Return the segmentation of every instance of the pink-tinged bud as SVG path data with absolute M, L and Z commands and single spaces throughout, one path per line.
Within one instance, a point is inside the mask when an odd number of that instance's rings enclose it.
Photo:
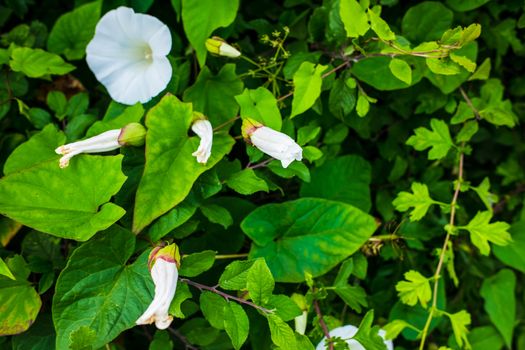
M 169 308 L 176 291 L 178 276 L 178 267 L 180 263 L 180 256 L 177 244 L 172 244 L 162 248 L 158 247 L 151 252 L 148 263 L 153 281 L 155 285 L 155 294 L 153 300 L 144 313 L 139 318 L 136 322 L 137 325 L 148 324 L 154 323 L 158 329 L 164 329 L 168 328 L 174 318 L 169 313 Z
M 270 156 L 281 161 L 283 168 L 287 168 L 294 160 L 301 161 L 302 159 L 302 148 L 291 138 L 285 134 L 272 129 L 250 119 L 243 119 L 242 132 L 244 138 L 260 150 Z
M 206 164 L 211 154 L 212 145 L 213 141 L 213 129 L 210 121 L 205 118 L 201 113 L 194 112 L 196 118 L 195 118 L 191 128 L 194 133 L 200 138 L 200 143 L 198 149 L 191 154 L 196 157 L 198 163 Z

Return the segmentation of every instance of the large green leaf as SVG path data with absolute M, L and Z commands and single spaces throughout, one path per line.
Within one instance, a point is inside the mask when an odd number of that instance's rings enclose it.
M 239 5 L 239 0 L 202 0 L 198 1 L 190 0 L 182 0 L 182 17 L 184 30 L 188 39 L 192 45 L 196 52 L 198 60 L 202 67 L 205 63 L 207 52 L 205 45 L 206 40 L 210 37 L 214 30 L 220 27 L 225 27 L 231 24 L 235 19 Z
M 276 281 L 283 282 L 300 282 L 305 280 L 305 273 L 309 273 L 316 277 L 325 273 L 359 249 L 375 231 L 376 225 L 373 218 L 355 207 L 344 203 L 312 198 L 305 198 L 294 201 L 287 202 L 280 204 L 269 204 L 258 208 L 248 215 L 241 224 L 242 231 L 254 241 L 250 253 L 250 258 L 264 257 Z
M 49 51 L 59 54 L 63 54 L 69 60 L 81 59 L 85 54 L 85 50 L 87 45 L 94 35 L 96 26 L 100 17 L 101 11 L 101 1 L 95 1 L 81 6 L 68 13 L 63 14 L 55 23 L 48 38 L 47 47 Z
M 393 74 L 390 68 L 391 58 L 383 56 L 377 57 L 370 57 L 359 61 L 352 65 L 351 72 L 358 79 L 370 85 L 379 90 L 396 90 L 405 88 L 409 86 L 406 82 L 402 81 Z M 411 83 L 416 83 L 415 78 Z
M 410 8 L 406 13 L 402 21 L 402 32 L 408 39 L 417 43 L 422 42 L 435 40 L 439 39 L 446 30 L 450 28 L 453 18 L 453 12 L 450 10 L 440 2 L 434 1 L 425 1 Z
M 505 246 L 501 246 L 495 245 L 493 247 L 494 255 L 501 261 L 507 265 L 512 267 L 524 273 L 525 273 L 525 221 L 521 221 L 512 225 L 509 231 L 512 237 L 512 242 Z
M 4 169 L 5 177 L 0 180 L 0 213 L 32 228 L 61 237 L 83 241 L 93 236 L 96 232 L 106 229 L 124 215 L 124 210 L 115 204 L 108 202 L 112 196 L 118 192 L 126 178 L 121 171 L 122 156 L 103 156 L 79 155 L 72 159 L 69 166 L 64 169 L 59 168 L 58 161 L 59 156 L 54 153 L 55 148 L 64 143 L 65 136 L 50 125 L 15 150 L 6 162 Z
M 302 197 L 316 197 L 334 200 L 344 202 L 355 206 L 364 211 L 369 211 L 371 206 L 370 192 L 371 172 L 371 167 L 369 163 L 360 156 L 348 155 L 325 162 L 321 167 L 314 169 L 311 173 L 311 180 L 309 183 L 303 182 L 300 193 Z
M 207 67 L 203 67 L 197 78 L 196 83 L 185 91 L 183 101 L 192 102 L 195 110 L 204 113 L 210 120 L 214 127 L 218 126 L 236 116 L 239 110 L 239 106 L 234 98 L 243 91 L 243 84 L 236 74 L 234 64 L 225 64 L 217 75 L 213 75 Z
M 27 279 L 30 273 L 23 258 L 19 255 L 17 255 L 7 260 L 7 265 L 15 277 L 15 281 L 5 276 L 0 275 L 0 316 L 0 336 L 12 335 L 23 332 L 29 328 L 34 321 L 41 307 L 41 300 L 38 294 Z
M 210 158 L 205 165 L 198 163 L 192 153 L 198 148 L 199 140 L 197 136 L 189 137 L 188 132 L 192 122 L 193 113 L 191 104 L 182 102 L 172 95 L 166 95 L 159 103 L 148 112 L 146 123 L 148 130 L 146 138 L 146 162 L 144 172 L 137 191 L 134 214 L 133 231 L 139 232 L 155 219 L 165 213 L 178 204 L 187 196 L 199 175 L 212 167 L 226 154 L 230 151 L 234 141 L 230 136 L 223 134 L 215 134 Z
M 513 271 L 506 269 L 502 269 L 496 275 L 484 279 L 480 292 L 481 295 L 485 301 L 484 308 L 494 325 L 503 337 L 508 348 L 512 347 L 513 332 L 516 318 L 516 298 L 515 294 L 516 282 L 516 277 Z
M 126 265 L 135 250 L 135 239 L 132 233 L 117 226 L 113 226 L 90 241 L 77 248 L 70 257 L 68 264 L 58 278 L 55 295 L 53 299 L 53 319 L 57 333 L 56 345 L 57 349 L 68 349 L 72 335 L 89 332 L 94 333 L 95 337 L 91 345 L 94 349 L 98 349 L 113 339 L 126 329 L 133 327 L 137 319 L 144 311 L 152 300 L 153 284 L 147 266 L 148 252 L 141 255 L 133 264 Z
M 291 118 L 304 112 L 314 105 L 315 102 L 320 95 L 322 84 L 322 73 L 326 70 L 327 66 L 314 64 L 309 62 L 303 62 L 299 68 L 295 73 L 293 79 L 294 87 L 294 91 L 292 103 L 292 111 L 290 117 Z

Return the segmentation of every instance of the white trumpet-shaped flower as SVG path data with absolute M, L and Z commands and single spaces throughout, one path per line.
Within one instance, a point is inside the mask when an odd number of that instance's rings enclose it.
M 336 337 L 340 338 L 346 341 L 350 349 L 355 350 L 366 350 L 364 346 L 356 340 L 350 338 L 354 337 L 358 330 L 358 328 L 352 325 L 341 326 L 330 331 L 329 334 L 331 338 Z M 317 346 L 315 350 L 324 350 L 328 349 L 328 345 L 326 342 L 326 338 L 325 336 Z M 394 350 L 393 342 L 390 340 L 384 340 L 384 344 L 385 344 L 388 350 Z M 386 332 L 383 330 L 379 330 L 378 334 L 384 339 Z
M 113 100 L 124 104 L 131 105 L 138 102 L 145 103 L 165 89 L 172 76 L 172 68 L 167 57 L 171 49 L 171 35 L 168 27 L 155 17 L 145 14 L 135 13 L 131 8 L 121 7 L 106 13 L 97 24 L 94 37 L 86 48 L 86 59 L 89 67 L 98 79 L 106 88 Z
M 262 125 L 262 124 L 250 119 L 244 119 L 242 129 L 243 137 L 260 150 L 274 158 L 280 160 L 283 168 L 287 168 L 294 160 L 301 161 L 302 159 L 302 149 L 292 138 L 285 134 Z
M 200 143 L 198 149 L 191 154 L 196 157 L 198 163 L 206 164 L 211 154 L 212 145 L 213 139 L 213 129 L 211 124 L 208 119 L 203 119 L 203 115 L 202 117 L 199 116 L 192 124 L 191 128 L 194 133 L 200 137 Z
M 71 158 L 82 153 L 96 153 L 110 151 L 126 145 L 139 146 L 143 144 L 144 142 L 146 131 L 144 127 L 138 123 L 131 123 L 120 129 L 109 130 L 93 137 L 83 140 L 63 145 L 55 149 L 56 154 L 62 155 L 59 161 L 59 166 L 63 168 L 67 167 Z
M 169 312 L 169 308 L 176 291 L 178 276 L 178 267 L 180 260 L 178 248 L 174 243 L 163 248 L 157 247 L 151 252 L 149 260 L 150 271 L 155 287 L 155 294 L 151 303 L 143 314 L 137 319 L 136 324 L 141 325 L 154 323 L 158 329 L 165 329 L 169 327 L 173 319 Z

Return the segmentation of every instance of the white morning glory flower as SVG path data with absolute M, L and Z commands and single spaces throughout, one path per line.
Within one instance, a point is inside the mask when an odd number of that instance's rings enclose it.
M 168 27 L 155 17 L 145 14 L 135 13 L 131 8 L 120 7 L 105 14 L 97 24 L 94 37 L 86 48 L 86 59 L 89 67 L 93 72 L 98 80 L 105 86 L 112 99 L 123 104 L 131 105 L 137 102 L 145 103 L 165 89 L 172 76 L 172 68 L 167 57 L 171 49 L 171 35 Z
M 174 243 L 163 248 L 155 248 L 150 255 L 150 270 L 151 276 L 155 285 L 155 294 L 151 303 L 144 313 L 140 316 L 136 322 L 137 325 L 141 325 L 154 323 L 158 329 L 165 329 L 169 327 L 173 319 L 169 312 L 169 308 L 176 291 L 178 276 L 178 266 L 180 259 L 178 248 Z
M 206 119 L 201 119 L 199 118 L 194 121 L 191 127 L 192 131 L 200 137 L 200 143 L 198 148 L 192 155 L 196 157 L 198 163 L 206 164 L 211 154 L 212 145 L 213 139 L 213 129 L 211 123 Z
M 366 350 L 361 343 L 360 344 L 357 340 L 351 339 L 357 332 L 358 328 L 352 325 L 345 325 L 347 326 L 339 327 L 334 329 L 329 332 L 330 337 L 337 337 L 345 340 L 351 350 Z M 317 346 L 315 350 L 324 350 L 329 349 L 326 342 L 326 338 L 325 336 Z M 384 342 L 388 350 L 394 350 L 393 342 L 390 340 L 385 340 Z M 378 334 L 384 339 L 386 332 L 383 330 L 379 330 Z
M 280 160 L 283 168 L 287 168 L 294 160 L 301 161 L 302 159 L 302 148 L 291 138 L 287 135 L 262 125 L 262 124 L 250 119 L 244 119 L 242 127 L 242 132 L 245 139 L 246 139 L 261 151 L 276 159 Z

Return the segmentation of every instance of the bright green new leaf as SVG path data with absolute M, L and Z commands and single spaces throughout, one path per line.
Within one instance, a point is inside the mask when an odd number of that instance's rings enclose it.
M 471 120 L 465 123 L 460 131 L 456 136 L 456 142 L 460 143 L 464 142 L 468 142 L 478 131 L 479 128 L 478 123 L 476 120 Z
M 410 214 L 410 221 L 417 221 L 423 218 L 432 204 L 442 204 L 436 201 L 431 198 L 429 193 L 428 188 L 425 184 L 414 182 L 411 186 L 412 193 L 403 191 L 399 193 L 392 203 L 397 210 L 403 212 L 408 210 L 413 207 L 413 209 Z
M 248 272 L 247 277 L 247 282 L 246 287 L 249 293 L 250 298 L 252 299 L 255 304 L 262 305 L 266 304 L 269 301 L 273 291 L 275 283 L 271 272 L 266 263 L 263 259 L 257 259 L 252 266 Z
M 370 187 L 371 177 L 371 166 L 366 160 L 359 156 L 351 155 L 339 157 L 327 161 L 321 166 L 313 169 L 311 175 L 311 182 L 301 184 L 300 195 L 303 197 L 312 197 L 323 198 L 348 203 L 364 211 L 368 212 L 371 207 Z
M 503 337 L 508 348 L 512 348 L 512 342 L 513 334 L 516 318 L 516 298 L 515 294 L 516 284 L 516 277 L 514 271 L 507 269 L 502 269 L 496 275 L 484 279 L 481 288 L 480 293 L 484 300 L 484 308 L 494 325 Z
M 93 348 L 98 349 L 118 336 L 122 331 L 135 326 L 135 322 L 146 309 L 152 300 L 153 290 L 153 283 L 147 266 L 148 252 L 143 253 L 134 263 L 127 265 L 128 261 L 135 251 L 135 239 L 132 233 L 117 226 L 114 226 L 76 249 L 71 256 L 67 265 L 58 278 L 55 295 L 53 299 L 53 319 L 57 333 L 56 345 L 57 349 L 68 349 L 71 341 L 71 335 L 83 327 L 88 327 L 95 332 L 96 337 L 92 342 Z
M 202 113 L 207 116 L 214 127 L 226 122 L 235 117 L 240 109 L 235 97 L 243 91 L 243 83 L 236 74 L 234 64 L 226 64 L 221 69 L 217 75 L 213 75 L 207 67 L 203 67 L 198 76 L 194 84 L 184 92 L 183 101 L 193 103 L 193 109 Z
M 322 83 L 322 73 L 326 70 L 327 66 L 314 64 L 309 62 L 303 62 L 294 75 L 293 79 L 294 85 L 294 91 L 292 103 L 292 111 L 290 117 L 290 119 L 304 112 L 314 105 L 315 102 L 320 95 Z
M 64 14 L 56 21 L 48 37 L 47 46 L 48 50 L 57 54 L 64 54 L 68 60 L 77 60 L 84 57 L 86 47 L 94 35 L 96 26 L 101 14 L 102 1 L 94 1 L 78 7 L 72 11 Z
M 491 70 L 491 62 L 490 58 L 486 58 L 482 63 L 482 64 L 478 66 L 477 70 L 469 77 L 468 81 L 475 80 L 486 80 L 489 78 Z
M 20 47 L 12 50 L 9 64 L 12 70 L 16 72 L 20 72 L 31 78 L 37 78 L 53 74 L 54 75 L 62 75 L 68 73 L 76 67 L 65 62 L 61 57 L 55 54 L 47 52 L 41 49 L 33 49 L 25 47 Z
M 233 346 L 236 350 L 240 349 L 246 340 L 248 336 L 249 332 L 249 320 L 246 313 L 240 305 L 234 302 L 228 302 L 224 307 L 224 328 L 226 332 L 230 338 Z
M 5 176 L 0 181 L 0 212 L 25 225 L 56 236 L 82 241 L 89 239 L 97 232 L 106 229 L 124 215 L 124 210 L 115 204 L 107 202 L 119 191 L 126 178 L 121 171 L 122 156 L 104 156 L 80 155 L 73 158 L 67 168 L 61 169 L 58 164 L 59 155 L 55 154 L 54 149 L 65 142 L 65 136 L 56 130 L 54 126 L 50 125 L 15 150 L 6 162 L 4 169 Z
M 0 274 L 1 276 L 5 276 L 13 280 L 15 280 L 15 276 L 12 273 L 7 265 L 4 261 L 4 260 L 0 258 Z
M 356 107 L 356 112 L 359 117 L 365 117 L 368 113 L 370 109 L 370 103 L 365 94 L 364 95 L 360 89 L 358 92 L 358 97 Z
M 272 313 L 266 315 L 268 323 L 270 329 L 271 339 L 273 343 L 282 349 L 293 350 L 299 350 L 297 342 L 293 331 L 288 324 L 283 321 L 280 317 Z
M 312 198 L 304 198 L 298 200 L 277 204 L 270 204 L 259 207 L 247 216 L 241 223 L 241 227 L 245 234 L 253 240 L 252 246 L 249 254 L 250 258 L 264 257 L 276 281 L 283 282 L 297 282 L 304 281 L 306 272 L 315 277 L 320 276 L 354 253 L 375 231 L 376 225 L 373 218 L 355 207 L 344 203 Z
M 440 159 L 446 156 L 448 152 L 454 145 L 447 125 L 444 121 L 436 119 L 431 119 L 430 125 L 432 130 L 422 127 L 420 127 L 414 130 L 415 135 L 411 136 L 407 141 L 406 144 L 414 147 L 415 150 L 422 151 L 430 147 L 428 154 L 428 159 L 431 160 Z
M 228 177 L 225 181 L 226 185 L 235 191 L 239 193 L 245 195 L 249 195 L 260 191 L 269 192 L 269 187 L 265 180 L 258 177 L 253 169 L 244 169 L 235 173 Z
M 390 322 L 384 326 L 383 327 L 386 333 L 385 336 L 386 339 L 395 339 L 405 328 L 410 327 L 410 324 L 403 320 L 397 319 Z
M 456 54 L 451 53 L 449 56 L 453 62 L 457 63 L 468 71 L 472 73 L 476 70 L 476 63 L 471 61 L 470 59 L 464 56 L 454 55 Z
M 468 334 L 468 330 L 467 326 L 471 325 L 471 316 L 466 310 L 462 310 L 454 314 L 444 313 L 449 317 L 452 327 L 455 339 L 460 348 L 462 348 L 465 343 L 466 348 L 470 348 L 469 340 L 467 336 Z
M 236 17 L 239 4 L 239 0 L 203 0 L 199 1 L 187 0 L 182 0 L 182 16 L 184 31 L 189 41 L 195 49 L 200 66 L 204 66 L 207 54 L 207 50 L 205 44 L 206 41 L 217 28 L 225 27 L 231 24 Z
M 216 252 L 211 250 L 206 250 L 204 251 L 187 255 L 183 255 L 179 272 L 180 276 L 190 277 L 194 277 L 208 270 L 214 265 Z
M 30 273 L 26 263 L 21 255 L 15 255 L 14 257 L 7 259 L 7 267 L 12 272 L 13 278 L 0 275 L 0 313 L 2 316 L 0 319 L 0 336 L 6 336 L 21 333 L 27 330 L 35 320 L 42 304 L 40 297 L 33 286 L 27 279 Z
M 461 68 L 459 65 L 449 58 L 433 58 L 427 57 L 425 61 L 427 66 L 431 72 L 440 75 L 456 75 L 461 72 Z
M 251 118 L 275 130 L 281 131 L 282 119 L 278 106 L 277 108 L 277 100 L 269 90 L 263 87 L 260 87 L 256 89 L 245 89 L 243 93 L 235 97 L 240 107 L 240 114 L 241 118 Z
M 392 59 L 389 64 L 389 66 L 390 70 L 395 77 L 407 84 L 410 85 L 412 81 L 412 70 L 409 64 L 405 61 L 401 59 L 396 58 L 392 58 Z
M 210 158 L 205 165 L 198 163 L 192 154 L 198 147 L 200 140 L 196 137 L 188 137 L 188 131 L 191 125 L 193 116 L 191 104 L 182 102 L 172 95 L 166 95 L 159 103 L 148 112 L 146 120 L 148 131 L 146 138 L 146 165 L 136 195 L 133 228 L 133 232 L 139 232 L 154 220 L 184 200 L 190 191 L 193 184 L 201 174 L 215 165 L 225 154 L 229 152 L 233 144 L 233 140 L 230 136 L 222 134 L 215 134 Z
M 427 303 L 431 300 L 432 294 L 429 279 L 425 277 L 418 272 L 414 270 L 410 270 L 404 274 L 406 281 L 401 281 L 396 284 L 396 290 L 402 302 L 406 304 L 411 306 L 415 306 L 418 302 L 425 308 L 427 307 Z
M 340 6 L 339 13 L 348 37 L 357 37 L 362 36 L 370 29 L 369 19 L 366 12 L 357 0 L 340 0 Z
M 492 211 L 483 211 L 476 214 L 466 226 L 458 226 L 458 228 L 469 231 L 472 243 L 479 249 L 481 254 L 486 255 L 490 254 L 490 248 L 489 241 L 497 245 L 504 246 L 510 243 L 512 239 L 508 231 L 510 225 L 505 222 L 498 221 L 491 223 L 492 215 Z
M 377 35 L 381 39 L 387 41 L 395 40 L 396 38 L 395 34 L 390 28 L 387 22 L 386 22 L 373 10 L 377 9 L 375 8 L 380 9 L 380 7 L 376 7 L 373 9 L 368 9 L 367 11 L 368 17 L 370 21 L 370 25 L 372 29 Z
M 483 179 L 483 181 L 476 187 L 472 186 L 469 188 L 473 190 L 476 192 L 483 203 L 486 206 L 487 210 L 492 211 L 492 207 L 498 202 L 498 196 L 490 192 L 490 181 L 488 177 L 487 177 Z
M 367 350 L 387 350 L 387 347 L 384 342 L 384 339 L 378 334 L 379 330 L 379 326 L 372 326 L 373 321 L 374 317 L 374 309 L 368 311 L 362 320 L 355 335 L 352 337 L 357 341 Z

